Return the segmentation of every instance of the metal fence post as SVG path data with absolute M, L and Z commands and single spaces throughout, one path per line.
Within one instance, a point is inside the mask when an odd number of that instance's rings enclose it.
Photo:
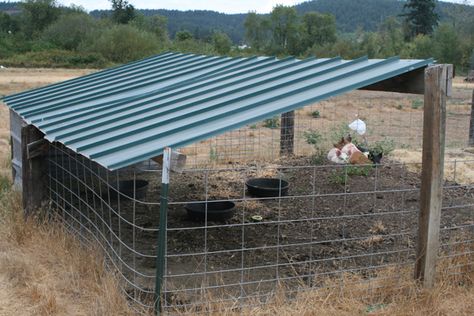
M 420 208 L 417 247 L 417 258 L 415 266 L 415 278 L 423 282 L 423 286 L 428 288 L 434 285 L 437 258 L 439 249 L 439 239 L 444 171 L 444 160 L 446 117 L 446 97 L 451 91 L 452 65 L 436 65 L 425 69 L 425 85 L 423 131 L 422 178 L 420 196 Z
M 168 200 L 169 178 L 171 159 L 171 148 L 165 148 L 163 153 L 162 174 L 162 183 L 160 199 L 160 211 L 159 226 L 158 249 L 156 265 L 155 296 L 154 300 L 155 304 L 156 315 L 160 315 L 161 311 L 161 293 L 163 284 L 165 263 L 166 247 L 167 212 L 168 208 Z

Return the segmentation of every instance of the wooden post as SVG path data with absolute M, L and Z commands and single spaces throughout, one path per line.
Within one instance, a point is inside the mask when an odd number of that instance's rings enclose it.
M 281 121 L 280 144 L 280 156 L 290 156 L 294 154 L 294 130 L 295 110 L 290 112 L 284 113 L 281 116 Z
M 422 177 L 420 197 L 420 208 L 417 247 L 417 258 L 415 268 L 415 278 L 423 282 L 424 287 L 430 288 L 434 285 L 437 258 L 439 247 L 439 237 L 444 169 L 445 130 L 446 124 L 446 95 L 451 89 L 452 65 L 437 65 L 426 68 L 425 75 L 424 112 L 423 131 Z
M 39 154 L 36 149 L 34 155 L 29 150 L 28 146 L 36 142 L 43 140 L 44 135 L 36 127 L 29 125 L 22 128 L 21 133 L 22 161 L 22 201 L 25 214 L 28 215 L 35 210 L 41 207 L 47 196 L 47 176 L 47 160 L 45 155 Z
M 468 145 L 470 146 L 474 146 L 474 89 L 472 93 L 471 112 L 470 122 L 469 137 L 469 141 Z

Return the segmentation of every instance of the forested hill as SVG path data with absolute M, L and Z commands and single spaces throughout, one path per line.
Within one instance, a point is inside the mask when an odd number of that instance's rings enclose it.
M 404 1 L 396 0 L 313 0 L 296 5 L 297 11 L 302 14 L 311 11 L 315 11 L 333 14 L 336 18 L 338 30 L 342 32 L 352 32 L 360 27 L 366 31 L 375 31 L 380 22 L 391 16 L 396 16 L 402 13 Z M 143 9 L 139 8 L 144 15 L 154 15 L 158 14 L 168 18 L 168 30 L 172 38 L 178 30 L 187 30 L 193 33 L 196 38 L 205 38 L 215 30 L 219 30 L 228 34 L 235 43 L 243 42 L 244 32 L 244 21 L 247 13 L 237 14 L 225 14 L 212 11 L 196 11 L 160 10 Z M 469 14 L 474 20 L 474 6 L 468 6 L 444 2 L 438 2 L 437 9 L 442 21 L 449 21 L 451 14 Z M 0 11 L 16 12 L 19 3 L 0 3 Z M 90 14 L 97 17 L 109 14 L 110 11 L 93 10 Z M 133 0 L 128 1 L 133 4 Z
M 379 24 L 389 16 L 395 16 L 402 14 L 404 1 L 396 0 L 314 0 L 301 3 L 295 6 L 300 15 L 310 11 L 315 11 L 332 14 L 336 17 L 337 27 L 340 32 L 352 32 L 360 27 L 367 31 L 376 31 Z M 144 14 L 149 15 L 159 14 L 168 18 L 168 27 L 171 37 L 177 31 L 186 29 L 202 38 L 214 30 L 220 30 L 225 32 L 231 37 L 234 42 L 238 43 L 243 41 L 244 33 L 244 21 L 247 14 L 224 14 L 211 11 L 188 11 L 166 10 L 141 10 Z M 445 2 L 437 2 L 437 11 L 441 18 L 441 21 L 447 21 L 454 12 L 468 14 L 474 19 L 474 6 L 469 6 Z M 99 16 L 108 12 L 104 11 L 92 11 L 91 14 L 95 16 Z

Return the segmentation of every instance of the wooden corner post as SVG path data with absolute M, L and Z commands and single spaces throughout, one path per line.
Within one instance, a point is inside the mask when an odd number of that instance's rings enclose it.
M 289 111 L 291 112 L 284 113 L 281 115 L 280 146 L 280 156 L 290 156 L 294 154 L 294 141 L 295 119 L 295 111 Z
M 422 173 L 418 235 L 417 246 L 417 258 L 415 266 L 415 278 L 423 282 L 423 286 L 428 288 L 434 285 L 437 258 L 439 249 L 439 238 L 444 170 L 444 159 L 446 116 L 446 98 L 450 93 L 451 89 L 453 69 L 452 65 L 435 65 L 425 69 L 425 82 L 424 105 Z
M 48 143 L 44 138 L 44 134 L 32 125 L 28 125 L 21 128 L 22 166 L 22 202 L 25 215 L 28 215 L 42 206 L 48 195 L 48 190 L 47 157 Z

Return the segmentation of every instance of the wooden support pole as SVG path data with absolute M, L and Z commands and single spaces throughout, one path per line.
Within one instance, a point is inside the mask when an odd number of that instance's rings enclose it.
M 290 112 L 284 113 L 281 116 L 281 121 L 280 144 L 280 156 L 290 156 L 294 154 L 294 130 L 295 126 L 294 122 L 295 118 L 295 110 Z
M 47 160 L 46 155 L 41 155 L 37 153 L 33 156 L 32 153 L 28 149 L 28 145 L 35 144 L 35 142 L 42 142 L 44 135 L 35 126 L 29 125 L 21 128 L 22 164 L 22 202 L 25 215 L 27 215 L 41 207 L 48 194 L 47 177 Z
M 437 65 L 426 68 L 425 75 L 424 114 L 423 129 L 422 179 L 421 185 L 419 222 L 417 246 L 417 258 L 415 266 L 415 278 L 423 282 L 424 287 L 430 288 L 434 285 L 437 258 L 439 247 L 439 237 L 444 169 L 444 159 L 446 116 L 446 95 L 451 89 L 452 65 Z
M 468 145 L 470 146 L 474 146 L 474 89 L 472 93 L 471 112 L 470 122 L 469 137 L 469 141 Z

